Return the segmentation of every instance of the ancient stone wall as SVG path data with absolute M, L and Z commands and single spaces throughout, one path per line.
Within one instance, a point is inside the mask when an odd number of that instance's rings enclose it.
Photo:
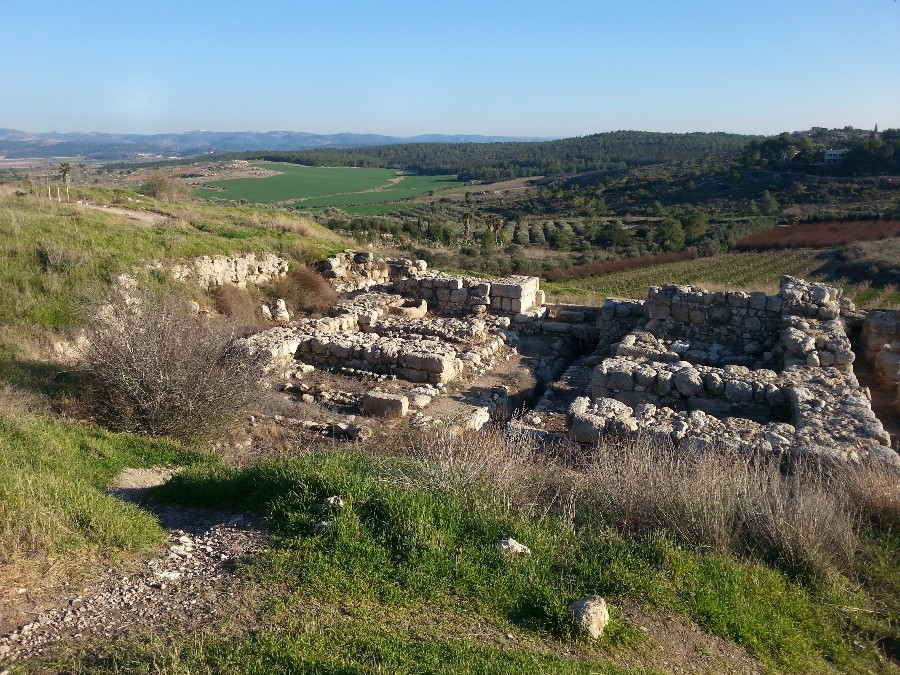
M 344 300 L 335 308 L 336 316 L 316 320 L 306 319 L 295 321 L 292 326 L 275 328 L 249 338 L 248 343 L 252 350 L 264 350 L 273 360 L 296 359 L 313 366 L 342 368 L 388 375 L 418 383 L 445 384 L 468 370 L 474 370 L 489 364 L 505 345 L 508 318 L 495 318 L 489 322 L 476 319 L 432 318 L 409 318 L 396 312 L 406 301 L 405 297 L 387 293 L 366 293 Z
M 496 314 L 513 315 L 539 307 L 543 301 L 543 293 L 539 291 L 539 279 L 535 277 L 512 276 L 497 280 L 490 280 L 461 276 L 453 276 L 436 272 L 428 272 L 396 280 L 395 285 L 400 292 L 413 299 L 426 301 L 431 312 L 447 316 L 470 315 L 484 315 L 489 311 Z
M 741 447 L 853 461 L 874 457 L 900 465 L 900 457 L 890 449 L 891 439 L 871 409 L 870 402 L 851 369 L 855 357 L 839 316 L 855 309 L 840 297 L 840 290 L 786 276 L 777 295 L 758 293 L 711 293 L 697 287 L 674 285 L 650 288 L 644 310 L 647 321 L 634 320 L 634 329 L 613 345 L 613 356 L 602 361 L 593 372 L 588 398 L 580 399 L 569 409 L 570 437 L 582 442 L 612 431 L 658 433 L 675 442 L 704 446 L 727 439 Z M 622 308 L 622 323 L 610 327 L 609 339 L 636 317 Z M 871 341 L 879 341 L 884 337 L 873 328 Z M 615 319 L 616 301 L 605 314 Z M 887 322 L 875 320 L 873 326 L 886 326 Z
M 258 256 L 252 253 L 235 256 L 202 256 L 187 262 L 175 264 L 168 271 L 173 279 L 197 284 L 207 289 L 229 284 L 244 288 L 248 282 L 257 285 L 270 283 L 287 274 L 289 266 L 287 262 L 270 253 L 265 253 Z M 160 263 L 152 267 L 163 267 Z
M 874 365 L 880 380 L 888 389 L 895 393 L 894 407 L 900 414 L 900 310 L 875 310 L 867 313 L 863 323 L 862 339 L 865 358 Z
M 601 346 L 608 346 L 620 342 L 623 337 L 635 329 L 639 324 L 643 325 L 645 318 L 645 302 L 641 300 L 614 298 L 607 298 L 601 308 L 596 324 L 598 332 L 598 340 Z

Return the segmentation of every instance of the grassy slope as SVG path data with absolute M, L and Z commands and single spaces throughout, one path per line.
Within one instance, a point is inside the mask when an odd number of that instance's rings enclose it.
M 148 672 L 150 664 L 166 664 L 160 672 L 294 672 L 586 672 L 617 672 L 609 663 L 618 651 L 641 644 L 641 632 L 622 621 L 618 607 L 626 597 L 684 613 L 708 631 L 734 641 L 756 656 L 769 672 L 864 673 L 878 668 L 873 646 L 832 608 L 838 604 L 855 606 L 864 600 L 830 581 L 804 581 L 752 560 L 686 549 L 662 534 L 637 540 L 608 531 L 575 533 L 555 519 L 512 516 L 473 493 L 465 497 L 392 483 L 388 463 L 371 464 L 353 455 L 324 452 L 306 457 L 267 462 L 242 470 L 215 467 L 192 469 L 158 491 L 159 496 L 198 505 L 255 510 L 265 517 L 276 533 L 275 545 L 243 572 L 279 600 L 276 616 L 254 633 L 186 640 L 181 646 L 124 644 L 92 651 L 84 662 L 107 667 L 111 653 L 131 664 L 129 672 Z M 600 593 L 612 601 L 613 621 L 598 645 L 571 635 L 566 605 L 586 593 Z M 465 636 L 485 631 L 485 625 L 528 638 L 529 650 L 480 644 Z M 511 535 L 532 547 L 532 556 L 509 559 L 496 550 L 497 541 Z M 337 514 L 321 509 L 323 498 L 342 494 L 348 505 Z M 324 534 L 317 534 L 313 524 L 325 517 L 333 524 Z M 346 608 L 357 620 L 339 619 L 328 608 Z M 309 615 L 303 607 L 319 607 Z
M 138 269 L 142 260 L 184 258 L 215 254 L 232 254 L 244 251 L 272 251 L 295 262 L 322 257 L 336 247 L 334 235 L 307 220 L 278 211 L 244 208 L 223 208 L 199 204 L 163 205 L 129 191 L 73 190 L 72 200 L 80 198 L 101 203 L 121 205 L 133 210 L 154 209 L 170 217 L 163 225 L 151 226 L 137 224 L 118 214 L 33 197 L 0 196 L 0 323 L 6 327 L 57 329 L 77 326 L 83 319 L 83 304 L 95 300 L 119 273 Z
M 115 551 L 135 550 L 162 540 L 163 532 L 154 517 L 107 494 L 103 491 L 122 468 L 164 465 L 182 465 L 203 460 L 203 456 L 187 451 L 173 442 L 151 440 L 42 419 L 2 414 L 0 418 L 0 563 L 8 563 L 35 556 L 88 550 Z

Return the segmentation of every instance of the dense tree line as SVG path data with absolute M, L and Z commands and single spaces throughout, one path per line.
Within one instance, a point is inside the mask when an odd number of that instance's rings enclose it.
M 858 176 L 900 173 L 900 129 L 888 129 L 881 133 L 850 130 L 842 138 L 826 137 L 813 131 L 800 133 L 783 133 L 775 137 L 750 141 L 741 153 L 744 166 L 755 168 L 775 167 L 783 169 L 842 176 Z M 841 162 L 824 164 L 825 149 L 844 149 L 849 150 Z
M 289 162 L 312 166 L 384 167 L 411 170 L 430 175 L 457 174 L 463 180 L 494 180 L 520 177 L 599 170 L 668 161 L 693 160 L 713 154 L 738 152 L 753 136 L 721 133 L 695 133 L 681 134 L 634 131 L 618 131 L 544 142 L 464 143 L 459 144 L 425 143 L 374 146 L 352 149 L 326 149 L 295 152 L 261 152 L 227 155 L 234 158 Z

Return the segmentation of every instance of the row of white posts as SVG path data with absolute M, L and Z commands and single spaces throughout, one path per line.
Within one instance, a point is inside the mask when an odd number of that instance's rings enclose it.
M 58 202 L 61 202 L 61 191 L 59 185 L 56 188 L 56 194 Z M 66 201 L 69 202 L 69 187 L 67 184 L 65 187 Z M 48 183 L 47 187 L 48 189 L 48 199 L 52 200 L 51 187 Z

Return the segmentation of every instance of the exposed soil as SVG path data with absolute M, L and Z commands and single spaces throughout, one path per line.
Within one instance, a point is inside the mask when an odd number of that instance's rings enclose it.
M 164 224 L 169 220 L 169 216 L 155 212 L 139 210 L 130 210 L 121 208 L 85 203 L 81 203 L 79 206 L 124 216 L 128 220 L 146 226 L 158 226 Z
M 34 579 L 34 588 L 24 588 L 16 605 L 4 611 L 0 637 L 0 666 L 7 666 L 26 658 L 38 655 L 60 643 L 81 638 L 107 640 L 124 636 L 160 633 L 184 634 L 186 625 L 197 631 L 234 611 L 242 580 L 233 573 L 243 560 L 254 554 L 265 544 L 267 536 L 251 516 L 156 504 L 146 496 L 146 488 L 169 479 L 173 473 L 166 470 L 125 469 L 111 489 L 111 493 L 152 512 L 168 532 L 166 548 L 152 556 L 121 561 L 110 567 L 108 561 L 95 561 L 96 568 L 85 572 L 79 582 L 45 589 L 40 579 Z

